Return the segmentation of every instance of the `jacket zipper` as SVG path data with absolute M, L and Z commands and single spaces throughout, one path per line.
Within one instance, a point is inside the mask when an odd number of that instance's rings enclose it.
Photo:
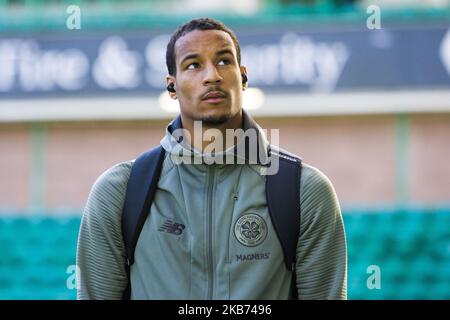
M 212 249 L 212 214 L 213 194 L 215 168 L 211 164 L 208 168 L 209 173 L 208 182 L 208 192 L 207 196 L 208 212 L 207 211 L 208 227 L 207 231 L 208 239 L 208 254 L 207 258 L 208 272 L 208 287 L 207 300 L 211 300 L 213 296 L 213 286 L 214 276 L 213 272 Z

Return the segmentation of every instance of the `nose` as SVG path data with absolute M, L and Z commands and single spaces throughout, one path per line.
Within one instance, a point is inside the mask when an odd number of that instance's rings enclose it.
M 206 69 L 205 67 L 205 73 L 203 81 L 203 83 L 205 86 L 210 85 L 214 85 L 221 84 L 223 80 L 215 65 L 211 64 L 210 63 Z

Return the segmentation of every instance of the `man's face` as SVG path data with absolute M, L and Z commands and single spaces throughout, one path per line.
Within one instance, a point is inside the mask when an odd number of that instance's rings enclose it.
M 174 82 L 176 92 L 170 95 L 179 99 L 181 112 L 184 117 L 193 121 L 201 120 L 206 124 L 221 124 L 235 116 L 240 112 L 242 103 L 242 91 L 243 87 L 241 73 L 246 73 L 245 67 L 240 67 L 237 60 L 236 48 L 229 34 L 219 30 L 194 30 L 179 38 L 175 45 L 176 77 L 168 76 L 167 82 Z

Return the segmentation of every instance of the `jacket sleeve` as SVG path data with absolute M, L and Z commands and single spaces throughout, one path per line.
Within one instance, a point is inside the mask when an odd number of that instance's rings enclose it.
M 301 188 L 301 213 L 300 234 L 297 247 L 297 264 L 296 269 L 298 294 L 300 299 L 312 300 L 319 299 L 331 299 L 336 300 L 347 299 L 347 257 L 345 231 L 341 211 L 336 193 L 329 179 L 317 169 L 308 165 L 304 164 L 302 169 Z
M 124 162 L 109 169 L 98 178 L 91 189 L 83 214 L 78 238 L 77 255 L 78 276 L 77 287 L 78 285 L 77 299 L 81 300 L 88 299 L 121 299 L 127 284 L 127 277 L 125 269 L 125 250 L 122 236 L 121 219 L 126 188 L 131 168 L 129 163 Z

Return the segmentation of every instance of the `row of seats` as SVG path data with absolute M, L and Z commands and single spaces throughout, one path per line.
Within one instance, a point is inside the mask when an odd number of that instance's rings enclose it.
M 66 212 L 63 216 L 47 216 L 44 212 L 31 215 L 18 215 L 15 211 L 7 212 L 3 209 L 0 216 L 0 299 L 61 300 L 71 300 L 76 299 L 76 292 L 71 265 L 75 265 L 76 247 L 81 215 L 77 212 L 73 212 L 68 216 Z
M 450 205 L 448 208 L 430 209 L 401 209 L 378 210 L 344 209 L 343 214 L 346 231 L 348 256 L 348 299 L 450 299 Z M 73 270 L 71 266 L 75 264 L 76 248 L 80 219 L 79 211 L 59 216 L 53 212 L 51 216 L 44 213 L 25 216 L 13 211 L 6 212 L 0 211 L 0 299 L 75 299 L 77 291 L 73 287 Z
M 420 208 L 377 210 L 356 210 L 344 215 L 348 249 L 348 299 L 450 299 L 450 210 L 447 206 L 440 208 Z M 379 276 L 379 289 L 376 285 L 375 276 Z

